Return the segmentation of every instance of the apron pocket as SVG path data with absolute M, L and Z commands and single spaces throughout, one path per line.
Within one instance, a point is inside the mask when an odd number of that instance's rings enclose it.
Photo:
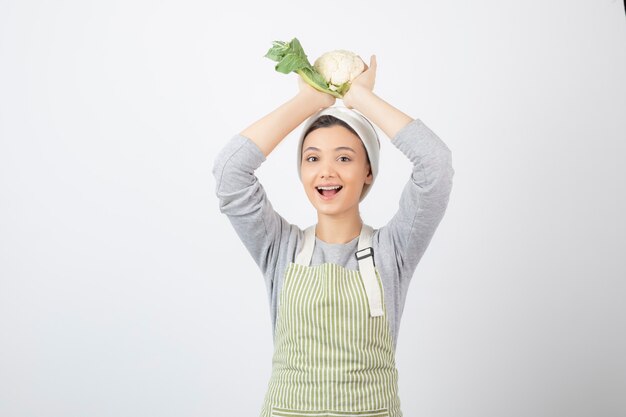
M 343 411 L 321 410 L 296 410 L 276 407 L 272 407 L 271 417 L 389 417 L 389 411 L 387 408 L 375 410 L 355 411 Z

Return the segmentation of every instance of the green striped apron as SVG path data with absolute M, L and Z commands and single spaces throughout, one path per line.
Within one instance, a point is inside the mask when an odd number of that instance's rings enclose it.
M 385 312 L 382 281 L 373 261 L 373 251 L 371 247 L 372 227 L 363 224 L 356 255 L 360 270 L 349 270 L 340 265 L 329 263 L 309 267 L 315 241 L 315 225 L 306 229 L 303 249 L 295 260 L 287 266 L 280 295 L 275 334 L 271 376 L 260 417 L 340 416 L 345 417 L 402 417 L 398 392 L 398 375 L 391 333 Z

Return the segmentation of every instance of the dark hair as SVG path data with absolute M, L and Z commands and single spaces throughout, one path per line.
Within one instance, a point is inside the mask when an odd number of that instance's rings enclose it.
M 322 128 L 330 127 L 336 125 L 344 127 L 347 129 L 360 139 L 360 137 L 354 129 L 342 120 L 334 116 L 330 115 L 322 115 L 313 122 L 309 127 L 302 138 L 306 138 L 308 134 L 317 129 Z M 365 151 L 368 165 L 370 163 L 369 156 L 366 149 L 364 144 L 362 143 Z
M 359 136 L 353 128 L 349 126 L 346 122 L 334 116 L 330 115 L 322 115 L 317 119 L 313 122 L 307 130 L 304 136 L 305 137 L 310 133 L 315 130 L 319 128 L 325 127 L 329 127 L 335 125 L 339 125 L 344 127 L 350 131 L 355 135 L 359 138 Z

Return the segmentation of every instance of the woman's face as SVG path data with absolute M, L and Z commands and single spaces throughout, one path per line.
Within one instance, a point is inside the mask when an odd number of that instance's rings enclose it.
M 367 155 L 362 141 L 354 134 L 342 126 L 334 125 L 329 127 L 319 128 L 308 134 L 303 143 L 301 165 L 301 177 L 307 196 L 318 212 L 326 214 L 340 214 L 354 209 L 358 205 L 364 184 L 371 184 L 373 178 L 367 160 Z M 337 185 L 341 187 L 338 191 L 322 191 L 317 188 L 326 185 Z

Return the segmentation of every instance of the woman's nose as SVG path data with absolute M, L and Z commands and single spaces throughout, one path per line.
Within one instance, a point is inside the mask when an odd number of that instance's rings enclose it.
M 320 169 L 319 176 L 323 178 L 334 177 L 336 173 L 333 165 L 332 162 L 324 162 L 320 164 Z

